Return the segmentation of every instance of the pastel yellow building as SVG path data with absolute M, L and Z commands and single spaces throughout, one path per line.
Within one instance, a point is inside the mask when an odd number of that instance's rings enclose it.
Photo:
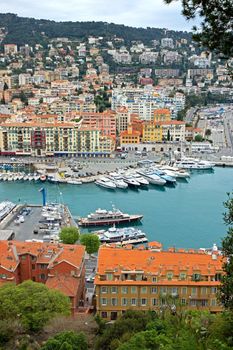
M 161 142 L 162 140 L 163 133 L 162 130 L 162 126 L 153 122 L 144 122 L 143 126 L 142 141 L 143 142 Z

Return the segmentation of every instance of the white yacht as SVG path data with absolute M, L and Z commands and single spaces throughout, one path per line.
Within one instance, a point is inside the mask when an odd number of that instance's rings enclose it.
M 140 174 L 135 172 L 135 173 L 132 174 L 132 175 L 135 179 L 137 181 L 142 185 L 149 185 L 149 181 L 145 178 L 140 175 Z
M 213 163 L 205 160 L 201 160 L 192 158 L 184 158 L 180 160 L 177 160 L 174 164 L 175 167 L 180 168 L 186 169 L 201 170 L 207 170 L 211 169 L 216 165 Z
M 146 179 L 148 180 L 150 184 L 158 185 L 162 186 L 166 184 L 166 180 L 163 179 L 159 176 L 155 174 L 152 170 L 147 169 L 141 170 L 136 171 Z
M 24 174 L 19 174 L 18 179 L 19 181 L 23 180 L 24 176 Z
M 109 179 L 105 177 L 103 177 L 99 178 L 99 179 L 95 181 L 95 184 L 102 187 L 110 189 L 114 189 L 116 188 L 116 184 L 112 181 Z
M 181 169 L 169 166 L 170 165 L 163 165 L 165 166 L 161 166 L 160 169 L 162 169 L 167 175 L 172 176 L 178 178 L 186 178 L 190 177 L 190 176 L 189 172 L 188 172 L 183 169 Z
M 124 175 L 123 177 L 124 183 L 125 181 L 128 185 L 129 186 L 134 187 L 138 188 L 136 187 L 140 187 L 140 185 L 141 185 L 139 181 L 138 181 L 131 175 Z
M 115 176 L 115 177 L 109 176 L 108 178 L 115 184 L 117 188 L 123 189 L 127 189 L 128 188 L 128 184 L 120 177 L 122 176 L 117 176 L 119 177 Z

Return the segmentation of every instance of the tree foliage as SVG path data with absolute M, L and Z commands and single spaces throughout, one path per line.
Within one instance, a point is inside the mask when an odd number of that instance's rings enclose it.
M 197 142 L 202 142 L 203 140 L 203 139 L 202 135 L 198 134 L 196 135 L 194 140 Z
M 188 19 L 201 18 L 201 27 L 199 31 L 195 26 L 194 29 L 194 33 L 193 37 L 196 41 L 200 42 L 203 46 L 222 54 L 227 57 L 231 57 L 233 54 L 233 44 L 232 46 L 233 38 L 233 4 L 232 0 L 182 0 L 182 4 L 183 8 L 182 12 L 184 16 Z M 163 0 L 168 4 L 176 0 Z
M 82 234 L 80 238 L 80 240 L 81 244 L 85 246 L 88 254 L 92 254 L 98 252 L 99 247 L 100 245 L 100 241 L 98 236 L 94 234 Z
M 0 314 L 2 320 L 7 320 L 9 323 L 16 319 L 18 320 L 25 330 L 33 331 L 37 331 L 43 328 L 48 321 L 59 314 L 69 315 L 70 311 L 70 302 L 68 298 L 58 291 L 49 289 L 43 284 L 30 281 L 26 281 L 19 285 L 7 284 L 0 288 Z
M 79 237 L 79 229 L 76 227 L 65 227 L 61 229 L 59 236 L 61 240 L 64 244 L 74 244 L 78 241 Z
M 222 241 L 222 246 L 223 256 L 225 257 L 226 261 L 223 266 L 224 274 L 222 278 L 222 283 L 221 283 L 219 296 L 220 300 L 225 307 L 233 312 L 233 197 L 228 193 L 228 198 L 224 205 L 227 210 L 224 215 L 224 219 L 225 223 L 228 227 L 228 231 L 226 237 Z
M 233 342 L 232 335 L 232 325 L 233 319 L 232 314 L 225 314 L 213 315 L 206 311 L 183 311 L 179 314 L 172 314 L 168 312 L 162 315 L 151 311 L 145 312 L 131 311 L 128 311 L 112 325 L 108 325 L 97 338 L 95 350 L 105 349 L 106 350 L 161 350 L 202 350 L 206 349 L 211 350 L 228 350 L 232 349 Z
M 88 348 L 87 340 L 85 335 L 83 334 L 85 333 L 76 333 L 72 331 L 65 331 L 56 335 L 52 338 L 49 339 L 41 349 L 42 350 L 87 350 Z

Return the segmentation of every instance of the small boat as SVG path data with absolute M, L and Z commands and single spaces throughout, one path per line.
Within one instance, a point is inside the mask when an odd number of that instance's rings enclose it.
M 27 174 L 25 175 L 24 175 L 23 179 L 24 181 L 28 181 L 28 177 L 29 178 Z
M 19 175 L 18 174 L 14 174 L 13 179 L 15 181 L 17 181 L 19 179 Z
M 106 188 L 111 189 L 116 189 L 116 184 L 112 181 L 106 177 L 102 177 L 96 181 L 95 182 L 96 185 Z
M 81 182 L 83 181 L 74 179 L 70 179 L 66 181 L 68 185 L 69 184 L 76 185 L 80 185 L 83 183 Z
M 12 174 L 9 174 L 7 180 L 9 181 L 13 181 L 13 177 Z
M 22 181 L 24 177 L 24 174 L 19 174 L 18 179 L 20 181 Z
M 34 178 L 33 174 L 28 174 L 28 180 L 31 181 L 34 179 Z

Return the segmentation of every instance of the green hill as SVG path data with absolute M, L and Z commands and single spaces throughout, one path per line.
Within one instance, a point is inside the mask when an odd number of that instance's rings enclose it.
M 46 44 L 51 38 L 60 37 L 67 37 L 71 39 L 77 39 L 82 40 L 90 36 L 102 36 L 109 39 L 115 36 L 118 37 L 124 38 L 125 42 L 128 43 L 135 40 L 139 40 L 145 43 L 147 43 L 153 40 L 159 40 L 163 37 L 167 37 L 168 36 L 174 39 L 185 38 L 191 40 L 191 33 L 185 32 L 154 28 L 137 28 L 110 23 L 89 21 L 91 22 L 57 22 L 49 20 L 37 19 L 24 17 L 20 17 L 15 14 L 8 13 L 6 14 L 0 14 L 0 27 L 5 27 L 8 33 L 2 43 L 2 44 L 9 43 L 14 43 L 20 45 L 28 44 L 33 45 L 37 43 Z

